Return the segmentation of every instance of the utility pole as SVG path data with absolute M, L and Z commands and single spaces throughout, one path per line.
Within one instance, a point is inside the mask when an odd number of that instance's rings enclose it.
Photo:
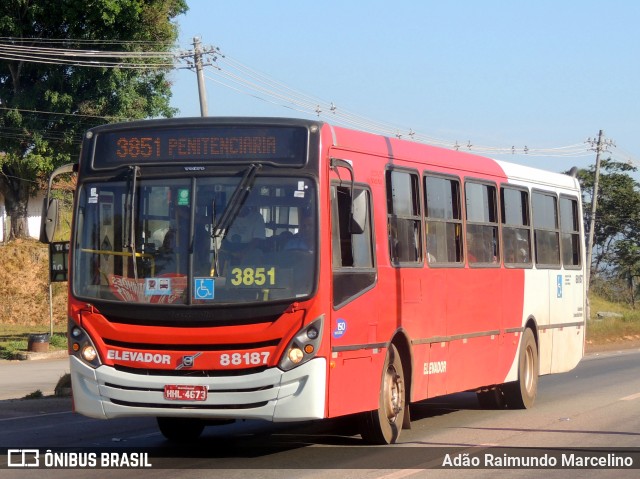
M 194 63 L 197 76 L 200 105 L 201 116 L 204 117 L 208 116 L 208 111 L 206 91 L 203 73 L 203 62 L 202 57 L 203 53 L 200 38 L 198 37 L 194 37 Z
M 587 255 L 586 282 L 585 280 L 587 292 L 589 292 L 592 260 L 596 213 L 597 209 L 597 202 L 601 161 L 600 158 L 601 152 L 605 150 L 614 143 L 610 140 L 605 140 L 603 130 L 600 130 L 597 140 L 590 138 L 586 141 L 595 147 L 596 155 L 596 160 L 593 191 L 592 194 L 591 211 L 589 233 L 587 248 Z

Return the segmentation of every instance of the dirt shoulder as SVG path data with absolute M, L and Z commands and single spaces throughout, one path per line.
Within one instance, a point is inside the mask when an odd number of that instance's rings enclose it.
M 588 341 L 585 346 L 585 352 L 586 354 L 610 351 L 619 350 L 636 349 L 640 349 L 640 335 L 634 335 L 609 341 L 596 343 Z

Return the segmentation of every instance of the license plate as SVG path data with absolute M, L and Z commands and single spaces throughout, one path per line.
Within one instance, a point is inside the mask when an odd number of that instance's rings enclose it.
M 189 401 L 205 401 L 207 398 L 207 387 L 199 385 L 165 385 L 164 390 L 164 398 L 168 400 Z

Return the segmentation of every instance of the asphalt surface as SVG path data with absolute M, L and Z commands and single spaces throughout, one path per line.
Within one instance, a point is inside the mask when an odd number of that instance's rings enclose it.
M 45 396 L 53 395 L 57 384 L 61 377 L 69 372 L 69 362 L 68 357 L 59 358 L 59 354 L 41 355 L 38 360 L 18 360 L 14 361 L 0 360 L 0 400 L 17 399 L 22 398 L 39 390 Z

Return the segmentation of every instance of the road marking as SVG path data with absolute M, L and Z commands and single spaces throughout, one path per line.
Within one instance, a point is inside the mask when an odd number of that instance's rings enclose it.
M 18 420 L 28 419 L 35 418 L 39 418 L 47 416 L 59 415 L 64 414 L 74 414 L 70 411 L 65 411 L 61 412 L 51 413 L 38 414 L 27 416 L 12 417 L 0 419 L 0 422 Z
M 636 393 L 638 394 L 635 394 L 621 398 L 620 400 L 627 401 L 638 399 L 640 399 L 640 393 Z
M 426 471 L 426 469 L 402 469 L 386 475 L 381 476 L 377 476 L 376 479 L 402 479 L 409 476 L 422 472 Z

